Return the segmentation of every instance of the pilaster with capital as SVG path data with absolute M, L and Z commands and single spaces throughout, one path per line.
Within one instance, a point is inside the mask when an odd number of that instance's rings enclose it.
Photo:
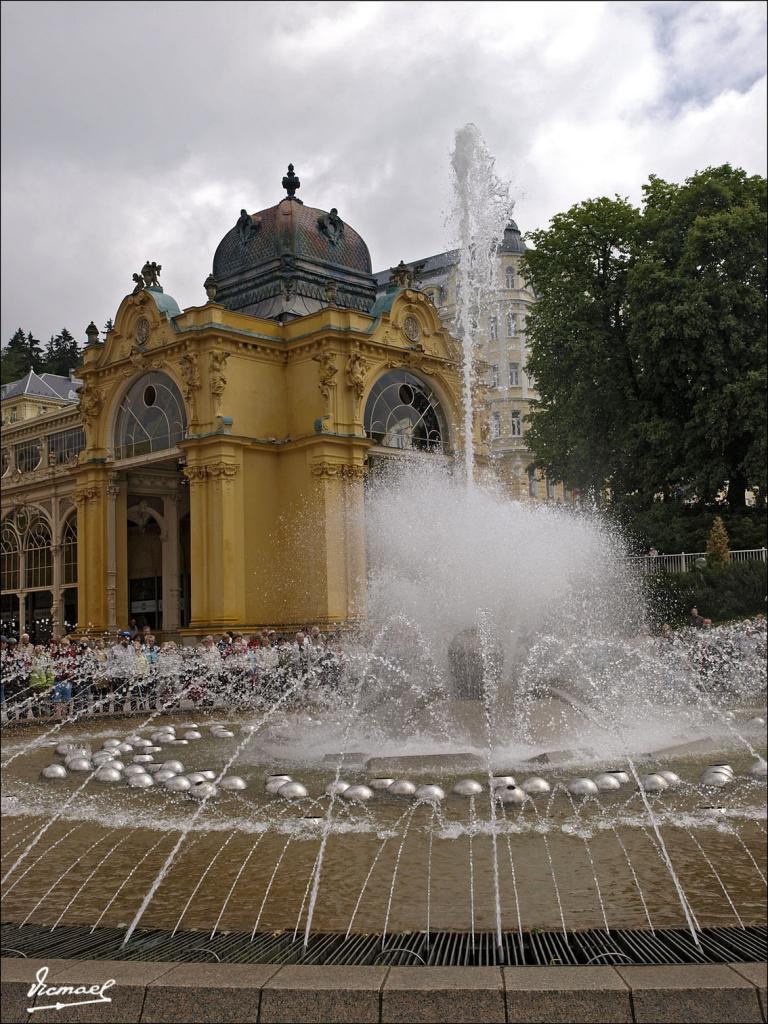
M 179 605 L 180 595 L 179 564 L 178 501 L 177 493 L 163 496 L 163 517 L 165 528 L 162 537 L 162 598 L 163 602 L 162 619 L 162 627 L 164 631 L 173 631 L 179 628 Z

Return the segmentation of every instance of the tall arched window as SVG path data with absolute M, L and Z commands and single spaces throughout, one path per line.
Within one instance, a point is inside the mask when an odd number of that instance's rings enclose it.
M 61 548 L 62 558 L 62 575 L 64 584 L 77 584 L 77 516 L 73 513 L 66 522 L 62 534 L 62 544 Z
M 514 269 L 511 265 L 506 268 L 506 289 L 514 289 Z
M 439 399 L 427 384 L 415 375 L 404 370 L 396 369 L 386 373 L 376 381 L 370 393 L 366 404 L 364 421 L 366 433 L 378 445 L 391 448 L 427 451 L 442 450 L 448 441 L 447 425 Z
M 11 521 L 5 520 L 0 531 L 0 590 L 5 591 L 11 591 L 19 589 L 20 583 L 20 539 Z
M 25 566 L 25 588 L 48 587 L 52 585 L 52 558 L 51 533 L 48 522 L 39 514 L 30 523 L 25 533 L 24 540 Z
M 183 400 L 178 388 L 171 378 L 160 372 L 153 371 L 137 379 L 123 398 L 118 411 L 115 430 L 115 458 L 122 459 L 175 448 L 186 432 L 187 422 Z

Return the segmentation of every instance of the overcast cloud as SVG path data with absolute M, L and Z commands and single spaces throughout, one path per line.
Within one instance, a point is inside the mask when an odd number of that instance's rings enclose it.
M 456 128 L 471 120 L 479 126 L 517 198 L 516 218 L 523 231 L 546 225 L 552 215 L 589 196 L 619 193 L 637 201 L 650 172 L 675 181 L 726 160 L 753 173 L 766 173 L 766 7 L 762 2 L 460 3 L 33 2 L 3 2 L 2 343 L 21 325 L 44 340 L 65 325 L 80 339 L 92 317 L 100 328 L 132 286 L 131 276 L 148 258 L 163 264 L 162 283 L 182 307 L 201 303 L 215 247 L 245 206 L 251 213 L 279 201 L 286 164 L 292 160 L 303 184 L 299 194 L 308 205 L 337 209 L 369 244 L 375 270 L 447 249 L 448 157 Z

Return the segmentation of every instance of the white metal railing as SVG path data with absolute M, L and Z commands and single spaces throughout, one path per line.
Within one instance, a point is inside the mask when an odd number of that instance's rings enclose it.
M 687 572 L 697 568 L 697 560 L 702 559 L 706 561 L 706 552 L 695 552 L 691 553 L 681 552 L 682 553 L 638 556 L 633 557 L 628 560 L 638 572 L 644 575 L 660 571 L 675 573 Z M 744 562 L 756 560 L 767 562 L 767 548 L 763 548 L 734 550 L 730 551 L 730 561 L 735 562 Z

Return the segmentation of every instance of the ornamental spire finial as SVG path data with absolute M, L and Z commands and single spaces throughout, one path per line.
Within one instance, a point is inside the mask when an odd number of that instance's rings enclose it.
M 289 199 L 296 199 L 295 193 L 300 187 L 300 180 L 294 172 L 294 165 L 289 162 L 287 175 L 284 176 L 282 180 L 282 186 L 287 191 Z

